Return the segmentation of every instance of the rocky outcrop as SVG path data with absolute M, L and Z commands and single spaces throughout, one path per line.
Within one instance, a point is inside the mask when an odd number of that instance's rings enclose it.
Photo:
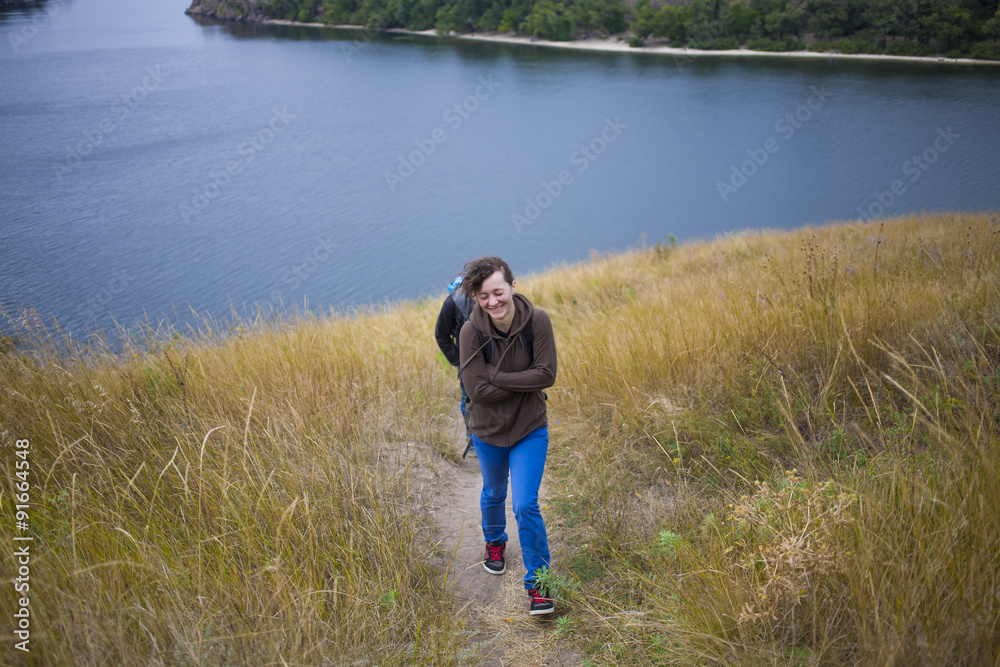
M 188 14 L 233 21 L 264 21 L 270 18 L 266 11 L 269 0 L 192 0 L 192 5 L 184 12 Z

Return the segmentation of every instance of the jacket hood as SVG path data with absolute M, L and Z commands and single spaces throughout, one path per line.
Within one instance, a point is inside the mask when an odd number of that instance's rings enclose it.
M 507 337 L 519 334 L 527 325 L 531 318 L 533 311 L 533 306 L 529 300 L 521 294 L 515 292 L 512 299 L 515 309 L 514 317 Z M 485 335 L 495 338 L 503 338 L 493 331 L 492 321 L 489 315 L 482 309 L 477 300 L 470 319 L 474 326 Z

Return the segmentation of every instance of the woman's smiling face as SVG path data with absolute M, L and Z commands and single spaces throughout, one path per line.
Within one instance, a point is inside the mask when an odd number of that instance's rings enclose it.
M 486 279 L 480 287 L 477 296 L 479 305 L 492 319 L 496 323 L 509 323 L 513 318 L 514 307 L 511 301 L 514 291 L 516 280 L 512 283 L 507 283 L 504 278 L 503 272 L 497 271 Z

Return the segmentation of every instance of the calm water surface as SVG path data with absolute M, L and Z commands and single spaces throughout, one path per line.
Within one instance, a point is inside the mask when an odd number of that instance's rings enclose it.
M 519 273 L 586 258 L 590 249 L 615 250 L 668 239 L 709 238 L 731 229 L 796 226 L 862 217 L 868 213 L 1000 209 L 996 178 L 999 150 L 1000 68 L 771 58 L 695 58 L 687 62 L 657 55 L 588 53 L 399 36 L 358 42 L 352 32 L 289 27 L 207 23 L 183 15 L 187 0 L 137 4 L 123 0 L 50 0 L 49 17 L 35 10 L 0 13 L 0 272 L 0 303 L 9 313 L 29 305 L 79 338 L 95 327 L 165 317 L 179 324 L 195 321 L 191 311 L 218 316 L 280 301 L 316 309 L 437 295 L 466 259 L 488 253 L 503 255 Z

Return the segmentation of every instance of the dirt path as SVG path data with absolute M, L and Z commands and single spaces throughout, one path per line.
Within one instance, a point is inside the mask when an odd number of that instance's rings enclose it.
M 453 587 L 458 615 L 467 619 L 467 629 L 471 631 L 468 658 L 488 667 L 510 667 L 516 665 L 580 666 L 582 659 L 555 632 L 559 611 L 545 619 L 529 616 L 528 599 L 523 588 L 524 570 L 515 522 L 508 497 L 507 514 L 507 532 L 509 537 L 506 550 L 507 572 L 499 576 L 488 574 L 482 564 L 484 548 L 479 501 L 482 483 L 478 460 L 471 454 L 457 465 L 446 461 L 439 468 L 438 489 L 432 507 L 433 518 L 439 527 L 444 563 L 447 568 L 447 586 Z M 540 493 L 544 507 L 545 480 Z

